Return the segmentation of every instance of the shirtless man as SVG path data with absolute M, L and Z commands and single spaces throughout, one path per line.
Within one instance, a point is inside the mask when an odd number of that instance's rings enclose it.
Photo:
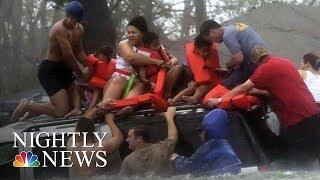
M 113 114 L 107 114 L 105 117 L 105 122 L 109 127 L 111 131 L 112 137 L 106 138 L 106 137 L 101 141 L 101 145 L 95 140 L 93 132 L 95 131 L 93 120 L 98 112 L 98 108 L 94 108 L 94 109 L 85 115 L 85 117 L 81 117 L 76 124 L 75 131 L 82 134 L 87 132 L 86 141 L 86 145 L 91 147 L 83 147 L 84 141 L 84 137 L 83 135 L 75 137 L 75 143 L 73 146 L 72 138 L 69 139 L 67 145 L 67 150 L 72 152 L 69 164 L 73 163 L 71 168 L 69 168 L 69 179 L 86 179 L 91 176 L 101 174 L 112 173 L 110 174 L 116 173 L 120 170 L 121 162 L 120 156 L 116 153 L 123 140 L 123 136 L 120 130 L 115 123 Z M 94 152 L 93 157 L 89 168 L 85 162 L 80 168 L 75 151 L 86 151 L 88 157 L 90 158 L 92 150 Z M 105 157 L 102 153 L 98 154 L 103 157 L 107 162 L 107 166 L 103 168 L 99 167 L 96 167 L 96 163 L 102 164 L 101 159 L 97 158 L 98 151 L 105 151 L 106 155 Z M 84 155 L 80 152 L 80 159 Z M 100 137 L 104 135 L 102 134 Z
M 86 56 L 82 49 L 82 37 L 84 33 L 83 27 L 79 22 L 83 16 L 84 12 L 82 5 L 76 1 L 72 1 L 66 5 L 66 17 L 53 25 L 50 31 L 49 38 L 49 45 L 47 57 L 40 65 L 38 71 L 38 79 L 48 95 L 51 101 L 50 103 L 42 103 L 40 104 L 28 101 L 27 99 L 23 99 L 20 104 L 13 113 L 11 119 L 14 120 L 23 120 L 35 116 L 43 114 L 55 117 L 64 117 L 68 112 L 68 115 L 81 115 L 81 100 L 72 97 L 80 98 L 81 97 L 76 95 L 77 91 L 76 87 L 74 84 L 74 79 L 73 72 L 77 76 L 85 81 L 89 79 L 89 73 L 83 73 L 79 66 L 86 66 Z M 74 108 L 72 111 L 72 103 Z

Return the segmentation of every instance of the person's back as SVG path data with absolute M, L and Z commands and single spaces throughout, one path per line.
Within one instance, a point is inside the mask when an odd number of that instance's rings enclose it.
M 274 99 L 274 107 L 275 111 L 286 128 L 289 125 L 293 125 L 299 122 L 304 119 L 316 114 L 319 110 L 312 95 L 303 81 L 293 63 L 288 59 L 281 58 L 275 57 L 269 57 L 266 63 L 259 66 L 251 78 L 250 78 L 255 84 L 258 89 L 263 89 L 269 91 L 273 95 Z M 261 77 L 257 81 L 257 76 Z
M 173 170 L 172 166 L 169 160 L 169 158 L 171 154 L 175 144 L 175 142 L 171 142 L 170 140 L 166 140 L 153 144 L 149 144 L 146 146 L 133 152 L 128 156 L 124 159 L 124 166 L 126 169 L 126 173 L 124 174 L 143 174 L 147 172 L 154 172 L 158 174 L 170 174 L 174 171 Z
M 223 38 L 224 42 L 232 54 L 237 53 L 238 49 L 239 48 L 240 48 L 243 54 L 243 61 L 241 65 L 242 66 L 246 66 L 252 64 L 249 57 L 250 53 L 250 50 L 254 48 L 256 46 L 260 46 L 267 47 L 266 43 L 264 41 L 251 27 L 241 23 L 236 23 L 235 25 L 231 25 L 224 27 L 224 33 Z M 238 41 L 240 43 L 234 43 L 234 41 Z M 236 46 L 240 45 L 240 47 Z

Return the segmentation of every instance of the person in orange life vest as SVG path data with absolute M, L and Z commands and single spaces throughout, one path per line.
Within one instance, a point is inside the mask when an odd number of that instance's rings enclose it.
M 81 81 L 81 79 L 76 79 L 75 83 L 79 91 L 78 93 L 74 93 L 74 97 L 78 102 L 74 103 L 80 105 L 79 109 L 81 109 L 81 102 L 83 98 L 88 104 L 88 107 L 85 113 L 86 114 L 93 109 L 98 102 L 101 97 L 102 91 L 100 88 L 96 87 L 93 86 L 88 83 Z M 105 46 L 100 48 L 93 54 L 88 56 L 87 61 L 88 67 L 83 71 L 86 73 L 91 73 L 91 75 L 94 75 L 96 71 L 96 67 L 97 61 L 101 61 L 110 62 L 112 57 L 116 54 L 115 53 L 112 47 L 108 46 Z M 70 117 L 75 115 L 72 111 L 65 115 L 65 118 Z
M 195 81 L 194 76 L 193 78 L 188 84 L 188 86 L 173 98 L 168 99 L 169 104 L 174 105 L 179 102 L 183 100 L 193 104 L 195 104 L 199 103 L 205 94 L 216 85 L 220 82 L 215 80 L 221 79 L 219 78 L 213 78 L 211 82 L 203 84 L 197 84 Z M 211 60 L 213 59 L 209 59 L 210 53 L 214 53 L 212 51 L 212 43 L 209 42 L 204 39 L 199 35 L 194 39 L 194 50 L 193 50 L 195 54 L 200 55 L 203 59 L 207 60 Z M 205 71 L 212 71 L 209 67 L 206 69 L 203 70 Z M 218 76 L 218 73 L 215 75 L 213 76 Z
M 162 57 L 162 50 L 165 51 L 167 58 L 172 58 L 172 55 L 166 52 L 164 48 L 161 47 L 159 36 L 153 32 L 147 32 L 142 38 L 142 42 L 143 46 L 145 49 L 149 49 L 153 51 L 158 52 L 161 59 L 165 61 L 166 60 L 165 57 Z M 146 85 L 147 89 L 151 89 L 152 90 L 155 86 L 155 80 L 156 82 L 155 76 L 157 75 L 158 69 L 158 68 L 152 65 L 146 65 L 144 66 L 139 66 L 138 69 L 139 67 L 138 73 L 139 71 L 139 77 L 141 81 L 142 82 Z
M 92 58 L 93 58 L 95 62 L 92 62 L 92 65 L 89 61 L 91 60 L 88 60 L 88 66 L 93 75 L 94 73 L 95 75 L 97 61 L 103 61 L 109 63 L 114 55 L 115 55 L 115 51 L 109 46 L 105 46 L 99 49 L 94 53 Z M 85 114 L 86 114 L 93 109 L 101 98 L 102 93 L 102 89 L 88 84 L 83 85 L 85 86 L 81 85 L 83 91 L 81 92 L 88 91 L 90 92 L 85 94 L 89 94 L 89 97 L 85 96 L 85 97 L 89 104 L 87 110 Z M 81 93 L 84 94 L 86 93 Z
M 148 32 L 148 27 L 146 21 L 143 16 L 136 16 L 130 20 L 126 29 L 126 34 L 127 38 L 119 43 L 117 47 L 116 71 L 112 76 L 104 88 L 103 97 L 103 101 L 97 105 L 102 112 L 109 106 L 108 102 L 110 99 L 117 100 L 121 99 L 127 83 L 130 77 L 134 73 L 136 73 L 132 66 L 134 65 L 138 66 L 145 65 L 154 65 L 160 67 L 164 66 L 164 61 L 151 58 L 137 52 L 137 48 L 142 47 L 142 38 L 144 34 Z M 127 98 L 131 98 L 144 93 L 145 91 L 145 86 L 139 79 L 134 83 L 132 88 L 126 97 Z
M 220 98 L 213 98 L 209 100 L 209 104 L 213 107 L 219 105 L 223 100 L 249 91 L 255 87 L 259 89 L 266 90 L 273 96 L 273 108 L 282 125 L 282 129 L 280 135 L 282 143 L 286 149 L 284 156 L 289 163 L 294 162 L 293 164 L 288 164 L 293 166 L 285 166 L 289 168 L 303 168 L 303 165 L 307 160 L 314 159 L 319 155 L 320 145 L 320 109 L 317 105 L 311 93 L 304 82 L 295 66 L 290 59 L 274 57 L 263 47 L 259 46 L 252 49 L 250 55 L 252 62 L 256 64 L 257 68 L 249 79 L 244 83 L 238 86 L 222 97 Z
M 143 48 L 140 50 L 145 51 L 143 50 L 150 51 L 148 50 L 154 51 L 153 54 L 158 58 L 165 61 L 167 63 L 167 69 L 170 69 L 170 62 L 171 64 L 170 59 L 176 58 L 171 54 L 160 44 L 160 40 L 158 35 L 156 33 L 152 32 L 147 32 L 142 38 L 142 40 Z M 159 73 L 159 68 L 153 65 L 147 65 L 143 66 L 139 66 L 139 71 L 138 69 L 139 75 L 139 79 L 140 77 L 141 82 L 145 83 L 145 84 L 147 88 L 152 90 L 155 86 L 156 78 L 158 71 Z

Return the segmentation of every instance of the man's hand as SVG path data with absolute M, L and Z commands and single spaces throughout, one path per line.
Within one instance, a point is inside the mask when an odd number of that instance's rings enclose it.
M 259 91 L 260 92 L 257 88 L 254 88 L 250 90 L 249 93 L 251 95 L 259 95 Z
M 217 73 L 221 76 L 224 77 L 231 73 L 232 71 L 232 69 L 222 68 L 216 68 L 215 71 Z
M 170 68 L 171 68 L 176 65 L 178 64 L 178 59 L 174 57 L 175 58 L 170 59 L 167 64 Z
M 114 100 L 110 98 L 107 99 L 103 101 L 98 104 L 97 103 L 97 107 L 98 107 L 100 112 L 103 112 L 108 111 L 112 108 L 110 107 L 115 100 Z
M 112 123 L 114 120 L 114 115 L 110 113 L 106 115 L 105 118 L 105 119 L 109 125 L 110 120 Z
M 221 98 L 210 98 L 208 101 L 208 106 L 209 108 L 213 108 L 217 107 L 220 103 L 221 102 Z
M 176 107 L 172 106 L 170 108 L 169 106 L 167 110 L 164 114 L 164 116 L 168 119 L 173 119 L 176 113 Z
M 179 156 L 179 155 L 175 153 L 170 156 L 170 161 L 174 161 L 175 158 Z
M 190 81 L 187 86 L 190 87 L 191 86 L 195 86 L 197 84 L 193 81 Z
M 166 63 L 162 60 L 156 60 L 156 66 L 160 68 L 164 68 L 166 65 Z

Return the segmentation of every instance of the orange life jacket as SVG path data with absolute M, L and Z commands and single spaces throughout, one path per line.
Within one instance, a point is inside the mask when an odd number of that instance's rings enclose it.
M 166 61 L 165 62 L 169 61 L 169 58 L 167 50 L 162 46 L 160 52 L 149 49 L 142 47 L 138 48 L 137 54 L 138 53 L 139 53 L 147 56 L 151 58 L 162 60 Z M 154 65 L 147 65 L 146 68 L 146 77 L 147 79 L 151 79 L 154 83 L 155 80 L 154 80 L 156 76 L 159 71 L 159 68 Z
M 236 109 L 234 108 L 248 110 L 252 108 L 255 105 L 259 104 L 260 102 L 258 98 L 254 96 L 246 94 L 242 94 L 229 98 L 224 98 L 220 103 L 218 107 L 222 109 Z M 208 100 L 211 98 L 217 98 L 221 97 L 229 92 L 230 90 L 219 84 L 215 87 L 207 94 L 203 100 L 203 104 L 206 105 L 208 104 Z
M 91 85 L 96 87 L 103 88 L 106 83 L 111 77 L 115 70 L 115 64 L 116 64 L 115 60 L 108 61 L 110 62 L 102 61 L 93 56 L 93 54 L 90 54 L 87 59 L 87 63 L 90 70 L 93 74 L 93 76 L 89 83 Z
M 218 74 L 214 71 L 215 69 L 220 67 L 219 61 L 218 50 L 218 46 L 214 43 L 211 47 L 211 51 L 209 57 L 206 59 L 199 55 L 194 52 L 194 43 L 188 43 L 186 46 L 186 56 L 187 62 L 192 73 L 194 77 L 194 81 L 199 85 L 206 84 L 214 82 L 218 83 L 220 82 L 220 78 Z

